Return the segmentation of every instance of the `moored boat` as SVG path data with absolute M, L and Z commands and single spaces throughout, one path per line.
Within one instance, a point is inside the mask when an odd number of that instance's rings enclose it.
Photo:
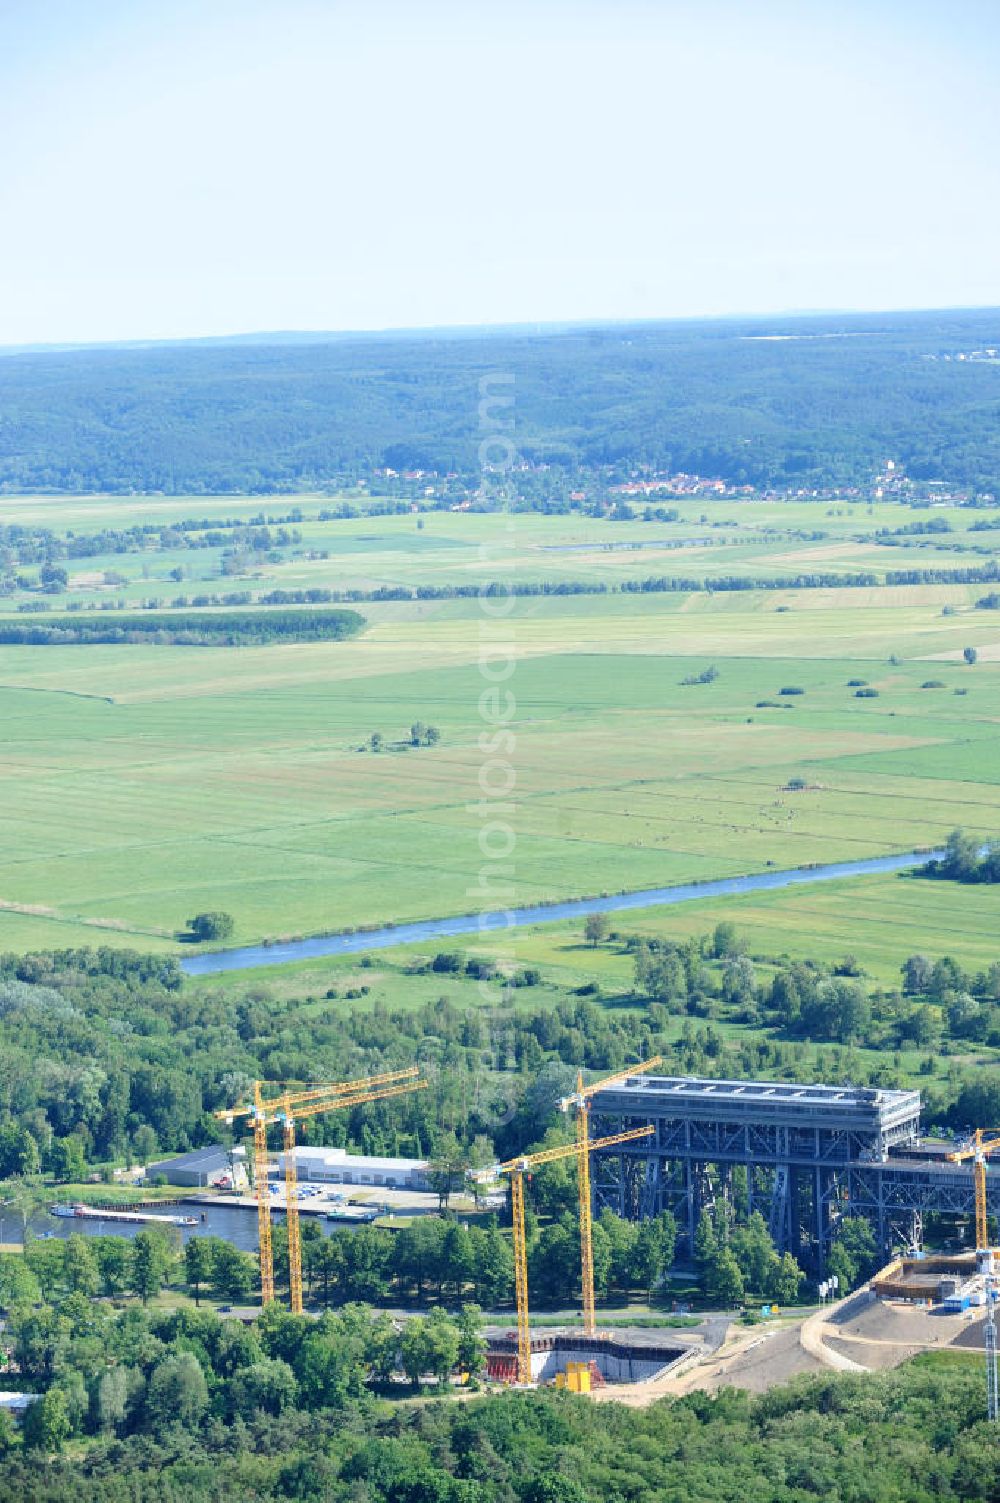
M 162 1214 L 146 1211 L 110 1210 L 78 1203 L 73 1205 L 56 1205 L 50 1207 L 50 1214 L 59 1217 L 69 1217 L 105 1221 L 109 1220 L 137 1224 L 171 1225 L 181 1227 L 193 1227 L 199 1224 L 197 1217 L 190 1215 Z

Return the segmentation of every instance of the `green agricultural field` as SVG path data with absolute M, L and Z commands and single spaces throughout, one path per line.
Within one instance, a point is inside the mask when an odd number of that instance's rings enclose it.
M 171 950 L 190 915 L 211 908 L 234 914 L 236 943 L 429 917 L 479 908 L 481 776 L 493 753 L 481 749 L 482 643 L 511 656 L 513 767 L 513 901 L 525 904 L 934 846 L 956 825 L 1000 835 L 1000 614 L 971 609 L 975 586 L 933 586 L 645 596 L 619 594 L 520 598 L 507 620 L 491 621 L 475 599 L 363 605 L 367 626 L 355 640 L 228 649 L 157 646 L 0 647 L 0 948 L 104 942 Z M 405 516 L 339 522 L 356 577 L 379 578 L 397 535 L 409 582 L 439 584 L 464 556 L 475 567 L 502 541 L 502 518 L 435 512 L 418 534 Z M 516 519 L 517 549 L 538 551 L 572 535 L 598 545 L 646 526 L 532 516 Z M 133 515 L 254 514 L 246 501 L 137 499 Z M 75 526 L 104 526 L 123 501 L 83 501 Z M 792 504 L 777 548 L 810 550 L 788 537 L 814 507 Z M 406 746 L 413 721 L 439 728 L 437 746 Z M 75 505 L 63 497 L 37 514 L 69 526 Z M 723 503 L 718 518 L 751 512 L 750 504 Z M 960 661 L 968 644 L 981 654 L 974 669 Z M 381 753 L 368 749 L 373 731 L 385 738 Z M 780 505 L 760 507 L 776 528 Z M 714 667 L 714 681 L 683 684 Z M 878 694 L 859 699 L 854 678 Z
M 744 575 L 776 581 L 810 573 L 834 576 L 866 572 L 882 577 L 889 570 L 982 567 L 1000 554 L 1000 530 L 970 530 L 1000 513 L 951 506 L 934 508 L 933 521 L 947 523 L 950 532 L 895 538 L 891 547 L 877 541 L 876 534 L 927 521 L 929 515 L 894 501 L 853 505 L 798 501 L 671 499 L 635 505 L 636 519 L 626 522 L 571 515 L 461 513 L 448 510 L 386 516 L 366 514 L 366 508 L 386 506 L 386 499 L 355 493 L 342 497 L 5 497 L 0 508 L 0 522 L 81 535 L 132 525 L 166 526 L 187 519 L 217 524 L 228 519 L 280 518 L 300 509 L 299 541 L 249 557 L 232 573 L 224 573 L 223 559 L 232 539 L 220 546 L 160 548 L 153 537 L 142 552 L 108 553 L 68 561 L 69 590 L 48 600 L 53 612 L 122 601 L 127 605 L 228 590 L 263 594 L 272 590 L 409 588 L 476 585 L 500 574 L 524 583 L 576 581 L 613 588 L 629 581 L 663 575 L 699 579 Z M 344 519 L 319 519 L 344 501 L 362 514 Z M 14 609 L 39 597 L 21 589 L 7 598 L 3 609 Z M 675 521 L 659 521 L 652 512 L 665 506 L 678 514 Z M 962 588 L 961 602 L 975 598 Z
M 876 983 L 890 989 L 900 986 L 900 966 L 907 957 L 919 952 L 934 960 L 949 954 L 970 970 L 985 969 L 999 957 L 1000 895 L 995 888 L 939 883 L 907 873 L 887 874 L 628 912 L 611 916 L 615 930 L 675 940 L 706 936 L 719 922 L 732 921 L 752 954 L 837 963 L 850 954 Z M 593 980 L 611 993 L 631 983 L 630 962 L 612 946 L 592 948 L 584 943 L 581 923 L 538 926 L 518 931 L 514 944 L 519 965 L 542 967 L 547 977 L 574 986 Z

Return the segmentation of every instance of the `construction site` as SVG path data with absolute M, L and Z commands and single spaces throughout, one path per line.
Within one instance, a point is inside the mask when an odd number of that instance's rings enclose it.
M 915 1254 L 896 1258 L 871 1280 L 871 1290 L 879 1299 L 903 1301 L 921 1307 L 940 1306 L 943 1313 L 960 1314 L 972 1308 L 985 1306 L 992 1269 L 981 1268 L 975 1253 L 952 1255 L 931 1255 Z
M 784 1083 L 657 1076 L 655 1058 L 588 1085 L 578 1076 L 575 1090 L 557 1104 L 573 1123 L 572 1141 L 491 1165 L 474 1176 L 481 1188 L 506 1182 L 509 1198 L 515 1281 L 516 1331 L 493 1331 L 486 1360 L 489 1380 L 526 1387 L 549 1384 L 598 1397 L 611 1390 L 630 1403 L 725 1384 L 757 1388 L 824 1367 L 855 1372 L 893 1365 L 918 1351 L 950 1346 L 983 1351 L 987 1360 L 990 1416 L 998 1415 L 994 1256 L 988 1241 L 989 1218 L 1000 1213 L 1000 1185 L 986 1170 L 1000 1136 L 979 1131 L 960 1143 L 921 1138 L 919 1092 Z M 592 1217 L 603 1205 L 632 1220 L 673 1212 L 690 1254 L 699 1217 L 733 1195 L 735 1167 L 744 1170 L 742 1191 L 750 1208 L 764 1211 L 777 1250 L 793 1252 L 816 1275 L 822 1300 L 836 1285 L 821 1278 L 839 1221 L 864 1216 L 888 1262 L 864 1289 L 805 1316 L 774 1318 L 763 1332 L 738 1330 L 728 1317 L 680 1337 L 628 1330 L 616 1335 L 599 1329 L 594 1288 Z M 275 1300 L 271 1223 L 275 1185 L 269 1182 L 268 1128 L 281 1126 L 281 1206 L 287 1222 L 291 1310 L 303 1313 L 295 1123 L 305 1118 L 424 1088 L 416 1067 L 368 1079 L 287 1089 L 268 1097 L 263 1082 L 255 1082 L 253 1102 L 217 1114 L 231 1124 L 242 1117 L 253 1130 L 254 1194 L 258 1216 L 262 1305 Z M 581 1318 L 578 1325 L 540 1335 L 531 1332 L 525 1206 L 527 1185 L 536 1168 L 575 1158 L 579 1209 Z M 924 1217 L 949 1218 L 959 1234 L 975 1229 L 973 1247 L 964 1254 L 923 1255 Z
M 536 1384 L 552 1383 L 575 1392 L 588 1393 L 611 1384 L 631 1384 L 665 1379 L 690 1353 L 690 1347 L 656 1338 L 642 1343 L 608 1334 L 589 1337 L 567 1331 L 532 1337 L 530 1343 L 530 1382 Z M 487 1354 L 486 1378 L 503 1383 L 515 1383 L 518 1379 L 518 1353 L 516 1336 L 491 1341 Z

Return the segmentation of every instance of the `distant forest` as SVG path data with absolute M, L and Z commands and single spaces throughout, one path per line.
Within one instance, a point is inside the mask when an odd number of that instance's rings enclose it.
M 939 479 L 1000 492 L 1000 311 L 979 311 L 704 321 L 562 329 L 534 334 L 519 330 L 229 342 L 10 353 L 0 358 L 0 489 L 271 493 L 340 484 L 384 466 L 476 475 L 481 377 L 512 374 L 514 414 L 516 447 L 529 463 L 581 469 L 686 471 L 757 486 L 851 485 L 870 481 L 874 466 L 892 456 L 916 479 Z
M 278 641 L 287 642 L 338 640 L 355 634 L 364 624 L 364 618 L 352 610 L 318 610 L 305 612 L 296 610 L 267 613 L 230 611 L 192 615 L 188 613 L 154 614 L 81 617 L 56 623 L 4 621 L 0 626 L 0 643 L 7 645 L 35 645 L 124 644 L 215 646 L 246 646 Z

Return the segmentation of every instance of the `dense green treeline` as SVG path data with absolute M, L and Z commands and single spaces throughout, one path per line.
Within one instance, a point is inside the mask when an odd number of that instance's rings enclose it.
M 302 1218 L 302 1263 L 307 1306 L 318 1311 L 359 1301 L 392 1307 L 458 1306 L 471 1300 L 494 1311 L 512 1306 L 514 1289 L 510 1235 L 493 1214 L 473 1222 L 448 1214 L 414 1217 L 398 1228 L 368 1225 L 340 1228 L 327 1237 L 315 1218 Z M 257 1259 L 215 1235 L 193 1235 L 180 1251 L 171 1234 L 155 1226 L 131 1238 L 73 1233 L 66 1239 L 28 1237 L 22 1254 L 0 1254 L 0 1312 L 78 1294 L 121 1300 L 133 1296 L 145 1303 L 166 1288 L 186 1292 L 199 1304 L 206 1295 L 238 1305 L 256 1304 L 260 1294 Z M 697 1270 L 703 1302 L 736 1309 L 747 1299 L 795 1303 L 803 1289 L 804 1274 L 789 1254 L 779 1257 L 760 1213 L 749 1214 L 745 1180 L 741 1192 L 718 1200 L 711 1220 L 699 1229 Z M 594 1287 L 598 1300 L 627 1303 L 635 1297 L 650 1299 L 672 1267 L 678 1247 L 678 1227 L 669 1211 L 641 1223 L 622 1219 L 605 1207 L 593 1224 Z M 565 1308 L 579 1302 L 580 1262 L 575 1182 L 548 1169 L 535 1184 L 526 1221 L 530 1286 L 534 1308 Z M 7 1218 L 14 1221 L 44 1198 L 37 1186 L 8 1181 Z M 273 1228 L 274 1270 L 279 1289 L 289 1286 L 287 1229 L 283 1221 Z M 873 1269 L 858 1257 L 852 1269 L 841 1259 L 844 1291 Z
M 229 646 L 253 645 L 273 641 L 292 642 L 342 639 L 356 633 L 364 625 L 364 618 L 349 609 L 258 613 L 249 611 L 196 615 L 178 613 L 166 615 L 116 615 L 112 620 L 102 615 L 65 617 L 58 622 L 0 622 L 0 644 L 67 645 L 106 643 L 142 643 L 158 645 Z
M 874 466 L 892 454 L 917 478 L 939 478 L 996 491 L 1000 470 L 1000 440 L 992 419 L 1000 389 L 1000 369 L 988 360 L 953 359 L 997 344 L 997 314 L 984 310 L 610 326 L 535 334 L 516 332 L 367 337 L 322 341 L 12 354 L 0 361 L 0 486 L 10 489 L 265 493 L 308 489 L 370 473 L 377 466 L 472 475 L 478 470 L 480 382 L 491 374 L 515 379 L 493 393 L 512 394 L 517 447 L 529 463 L 564 469 L 644 465 L 762 486 L 867 483 Z
M 50 1302 L 22 1299 L 10 1305 L 0 1348 L 27 1391 L 43 1396 L 26 1413 L 23 1438 L 25 1451 L 55 1452 L 71 1437 L 147 1434 L 162 1437 L 179 1424 L 195 1431 L 210 1416 L 225 1423 L 253 1420 L 257 1412 L 278 1416 L 289 1410 L 315 1411 L 340 1408 L 373 1381 L 389 1382 L 397 1373 L 416 1389 L 425 1377 L 444 1383 L 460 1365 L 473 1376 L 483 1369 L 485 1347 L 478 1308 L 465 1304 L 456 1320 L 439 1308 L 401 1323 L 357 1303 L 319 1317 L 294 1317 L 274 1303 L 249 1327 L 208 1310 L 146 1308 L 146 1289 L 141 1306 L 130 1305 L 120 1314 L 109 1302 L 93 1299 L 97 1281 L 86 1279 L 87 1240 L 78 1238 L 75 1287 Z M 133 1260 L 162 1257 L 153 1235 L 139 1234 Z M 11 1433 L 0 1431 L 0 1450 L 10 1449 Z
M 302 1262 L 307 1302 L 312 1309 L 336 1307 L 358 1301 L 395 1306 L 457 1305 L 472 1300 L 494 1310 L 512 1305 L 513 1265 L 509 1232 L 491 1215 L 472 1223 L 448 1215 L 413 1217 L 399 1228 L 365 1225 L 339 1228 L 326 1237 L 316 1218 L 302 1218 Z M 164 1230 L 155 1227 L 131 1237 L 70 1235 L 67 1239 L 29 1237 L 22 1254 L 0 1254 L 0 1312 L 44 1299 L 54 1303 L 72 1293 L 118 1299 L 134 1295 L 145 1303 L 166 1287 L 187 1291 L 198 1304 L 205 1295 L 240 1305 L 257 1303 L 259 1295 L 257 1260 L 218 1237 L 192 1235 L 181 1252 Z M 604 1209 L 594 1226 L 595 1289 L 599 1299 L 648 1296 L 673 1263 L 678 1231 L 669 1213 L 639 1226 Z M 543 1225 L 534 1208 L 527 1219 L 532 1291 L 537 1300 L 558 1308 L 577 1301 L 580 1275 L 578 1222 L 568 1207 L 565 1179 L 544 1183 L 534 1203 L 547 1209 L 550 1219 Z M 802 1274 L 780 1266 L 765 1228 L 735 1221 L 735 1207 L 719 1220 L 719 1243 L 734 1249 L 748 1296 L 779 1298 L 786 1303 L 798 1295 Z M 288 1286 L 287 1228 L 282 1221 L 273 1228 L 274 1268 L 279 1288 Z M 42 1193 L 9 1181 L 8 1223 L 37 1203 Z
M 935 960 L 917 953 L 906 958 L 901 967 L 900 989 L 871 988 L 856 958 L 848 954 L 831 968 L 807 961 L 753 959 L 732 924 L 722 924 L 709 942 L 677 944 L 625 935 L 624 948 L 632 952 L 637 993 L 648 998 L 652 1007 L 696 1017 L 718 1018 L 726 1008 L 728 1018 L 749 1025 L 777 1028 L 784 1037 L 833 1041 L 888 1052 L 908 1047 L 938 1047 L 945 1041 L 970 1040 L 1000 1048 L 1000 960 L 979 972 L 969 972 L 950 955 Z M 944 1114 L 958 1126 L 968 1121 L 962 1098 Z M 706 965 L 706 953 L 721 962 L 721 972 L 713 973 Z
M 228 1503 L 232 1500 L 321 1500 L 325 1503 L 678 1503 L 810 1503 L 814 1498 L 869 1503 L 946 1503 L 994 1499 L 1000 1490 L 1000 1459 L 985 1411 L 985 1388 L 980 1363 L 916 1361 L 891 1374 L 861 1377 L 832 1374 L 797 1380 L 760 1397 L 726 1388 L 716 1398 L 698 1393 L 637 1410 L 546 1391 L 413 1406 L 373 1398 L 366 1383 L 393 1337 L 361 1307 L 304 1334 L 291 1316 L 275 1317 L 253 1333 L 206 1315 L 131 1320 L 129 1328 L 73 1337 L 139 1360 L 105 1368 L 94 1400 L 81 1379 L 31 1424 L 32 1449 L 9 1448 L 0 1473 L 0 1498 L 15 1503 L 62 1503 L 84 1497 L 94 1503 Z M 462 1338 L 443 1328 L 434 1335 L 443 1362 Z M 72 1418 L 79 1412 L 82 1437 L 62 1456 Z
M 261 591 L 201 592 L 169 598 L 155 595 L 140 602 L 144 617 L 109 615 L 127 610 L 124 598 L 109 598 L 96 602 L 69 601 L 57 620 L 0 621 L 0 643 L 32 645 L 153 641 L 178 645 L 239 645 L 276 640 L 310 640 L 351 635 L 358 626 L 335 624 L 333 629 L 298 612 L 281 618 L 249 611 L 240 614 L 237 626 L 228 617 L 186 618 L 187 624 L 179 629 L 177 612 L 229 606 L 279 607 L 466 599 L 561 597 L 621 594 L 731 593 L 798 590 L 869 589 L 879 586 L 956 585 L 990 583 L 1000 578 L 1000 564 L 995 559 L 981 566 L 945 569 L 933 568 L 844 573 L 809 572 L 792 576 L 728 575 L 699 579 L 676 576 L 655 576 L 621 580 L 615 585 L 593 580 L 493 581 L 471 585 L 379 586 L 371 589 L 318 587 Z M 18 605 L 19 614 L 35 616 L 52 610 L 51 600 L 44 594 Z M 354 611 L 313 611 L 310 617 L 352 617 Z M 976 604 L 988 609 L 991 596 Z M 0 579 L 0 598 L 6 592 Z
M 700 1394 L 637 1411 L 580 1402 L 550 1393 L 412 1409 L 404 1400 L 422 1388 L 447 1392 L 460 1372 L 478 1381 L 485 1355 L 482 1315 L 455 1280 L 461 1253 L 450 1246 L 452 1315 L 439 1305 L 423 1316 L 400 1318 L 356 1300 L 314 1319 L 271 1304 L 251 1326 L 207 1308 L 161 1306 L 156 1297 L 179 1261 L 168 1233 L 156 1229 L 126 1238 L 72 1236 L 63 1242 L 30 1242 L 23 1256 L 0 1256 L 0 1365 L 21 1390 L 39 1395 L 19 1430 L 0 1414 L 0 1499 L 147 1499 L 154 1472 L 167 1499 L 314 1498 L 393 1503 L 440 1498 L 487 1503 L 578 1503 L 622 1497 L 735 1499 L 754 1475 L 753 1499 L 849 1498 L 860 1500 L 993 1499 L 1000 1474 L 986 1420 L 981 1362 L 918 1363 L 885 1377 L 800 1379 L 761 1398 L 725 1390 L 716 1399 Z M 759 1215 L 735 1227 L 719 1208 L 699 1226 L 696 1255 L 710 1289 L 724 1303 L 736 1281 L 770 1280 L 769 1298 L 794 1299 L 795 1274 L 775 1257 Z M 245 1298 L 254 1260 L 215 1238 L 194 1238 L 179 1260 L 194 1296 Z M 850 1281 L 872 1248 L 863 1223 L 846 1223 L 834 1251 Z M 415 1224 L 446 1238 L 463 1228 L 447 1220 Z M 425 1277 L 426 1252 L 413 1248 L 415 1278 Z M 321 1242 L 349 1245 L 370 1228 Z

